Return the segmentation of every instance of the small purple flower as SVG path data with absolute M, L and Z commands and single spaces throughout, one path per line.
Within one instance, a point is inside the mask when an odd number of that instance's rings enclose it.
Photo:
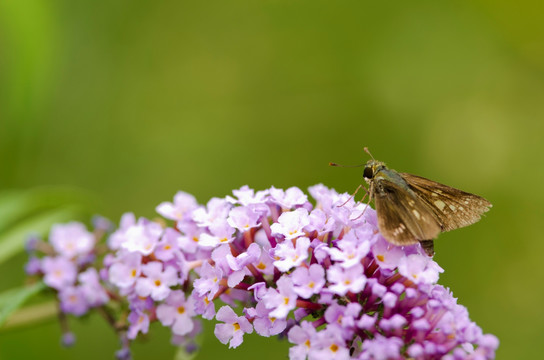
M 253 323 L 256 332 L 260 335 L 265 337 L 269 337 L 280 333 L 285 329 L 287 325 L 287 321 L 284 319 L 279 319 L 270 316 L 270 310 L 265 307 L 263 302 L 258 302 L 256 308 L 250 308 L 245 310 L 246 315 L 252 318 L 254 318 Z
M 337 242 L 337 248 L 330 248 L 329 251 L 331 259 L 340 263 L 341 267 L 348 268 L 360 262 L 368 253 L 370 249 L 370 241 L 360 241 L 356 236 L 356 232 L 352 230 L 340 241 Z
M 179 250 L 180 249 L 186 254 L 195 254 L 200 249 L 198 242 L 201 234 L 207 231 L 207 229 L 198 226 L 194 223 L 186 222 L 178 223 L 176 227 L 180 232 L 179 237 L 177 241 Z
M 318 263 L 322 264 L 326 261 L 330 261 L 329 252 L 329 248 L 327 244 L 322 242 L 318 240 L 314 240 L 313 244 L 312 242 L 312 246 L 314 249 L 313 254 Z
M 136 281 L 135 290 L 138 295 L 145 297 L 149 296 L 156 301 L 164 300 L 170 293 L 170 286 L 174 286 L 178 283 L 177 270 L 171 266 L 167 266 L 163 271 L 163 264 L 160 262 L 150 262 L 141 266 L 142 272 L 146 277 L 141 277 Z
M 128 289 L 134 285 L 139 277 L 141 272 L 141 267 L 142 255 L 139 253 L 133 252 L 135 253 L 125 253 L 119 256 L 109 269 L 109 281 L 113 284 L 120 288 Z
M 178 242 L 181 236 L 179 232 L 171 228 L 166 228 L 162 236 L 155 249 L 154 254 L 156 258 L 160 260 L 165 262 L 170 260 L 176 257 L 176 253 L 181 252 L 178 246 Z
M 126 229 L 124 233 L 125 240 L 122 242 L 121 247 L 131 252 L 138 252 L 144 255 L 150 255 L 154 250 L 163 231 L 161 225 L 143 218 L 141 218 L 138 223 Z
M 341 296 L 345 295 L 348 291 L 355 294 L 363 290 L 366 283 L 366 278 L 361 264 L 358 264 L 349 268 L 345 269 L 338 265 L 334 265 L 329 268 L 327 272 L 327 277 L 330 284 L 329 289 L 334 293 Z
M 260 302 L 267 293 L 267 287 L 265 282 L 257 282 L 249 287 L 248 290 L 253 291 L 253 293 L 255 301 Z
M 232 270 L 237 271 L 258 260 L 261 254 L 261 248 L 257 243 L 253 243 L 248 247 L 247 251 L 242 253 L 236 257 L 232 256 L 232 254 L 227 254 L 226 258 L 227 262 Z
M 259 257 L 255 262 L 254 264 L 256 269 L 261 272 L 261 273 L 270 275 L 274 273 L 274 267 L 273 263 L 274 261 L 271 257 L 267 251 L 261 251 L 261 253 Z
M 271 309 L 270 316 L 276 318 L 285 319 L 290 311 L 294 309 L 296 305 L 297 296 L 293 288 L 293 282 L 288 276 L 283 276 L 276 282 L 277 286 L 277 289 L 269 288 L 262 301 L 263 301 L 267 309 Z
M 91 307 L 95 307 L 103 305 L 109 301 L 109 297 L 102 285 L 100 283 L 98 273 L 95 268 L 90 268 L 83 272 L 78 275 L 78 280 L 80 284 L 79 288 L 83 295 L 87 303 Z
M 389 243 L 384 239 L 380 236 L 376 242 L 372 246 L 372 253 L 375 259 L 379 266 L 383 269 L 395 269 L 399 264 L 401 259 L 405 257 L 405 254 L 401 247 L 393 245 Z
M 215 335 L 221 343 L 225 344 L 229 343 L 229 348 L 237 348 L 243 341 L 243 336 L 246 332 L 249 334 L 253 332 L 253 327 L 244 316 L 237 316 L 230 306 L 223 306 L 217 311 L 216 320 L 224 322 L 224 324 L 216 324 L 214 332 Z
M 174 197 L 173 203 L 167 202 L 163 202 L 156 207 L 157 213 L 168 219 L 178 221 L 182 221 L 186 219 L 191 212 L 193 210 L 197 208 L 198 204 L 194 196 L 191 195 L 180 190 Z
M 327 323 L 331 324 L 335 323 L 342 327 L 346 329 L 355 327 L 356 321 L 359 317 L 362 307 L 359 303 L 350 303 L 345 306 L 340 305 L 336 303 L 329 306 L 325 312 L 324 316 Z
M 346 346 L 346 343 L 343 337 L 342 329 L 336 326 L 332 326 L 328 325 L 324 330 L 319 331 L 313 339 L 311 348 L 308 356 L 310 360 L 345 360 L 350 359 L 349 350 Z
M 232 256 L 232 252 L 231 248 L 228 244 L 224 244 L 217 247 L 213 250 L 211 254 L 211 258 L 215 264 L 214 263 L 215 268 L 222 269 L 224 277 L 229 275 L 232 271 L 228 262 L 227 257 Z
M 322 235 L 331 232 L 335 230 L 336 226 L 335 220 L 327 215 L 322 209 L 316 208 L 311 211 L 309 215 L 309 223 L 304 230 L 309 231 L 317 231 L 317 235 Z
M 259 219 L 262 216 L 251 208 L 241 206 L 243 207 L 236 207 L 229 211 L 229 216 L 227 219 L 228 224 L 232 227 L 236 229 L 241 231 L 245 231 L 260 225 Z
M 195 316 L 194 305 L 194 301 L 192 297 L 188 297 L 186 301 L 183 291 L 175 290 L 170 293 L 164 304 L 159 305 L 156 310 L 157 316 L 161 323 L 165 326 L 170 326 L 174 334 L 179 335 L 184 335 L 189 333 L 193 330 L 194 324 L 192 317 Z
M 373 316 L 371 316 L 367 314 L 363 314 L 359 320 L 357 321 L 356 326 L 364 330 L 371 331 L 375 329 L 375 325 L 377 317 L 377 313 Z
M 76 222 L 72 222 L 70 223 L 53 225 L 49 238 L 50 243 L 52 244 L 56 252 L 67 258 L 73 258 L 73 257 L 89 253 L 93 248 L 95 243 L 95 239 L 93 234 L 89 232 L 83 224 Z
M 296 294 L 301 297 L 307 299 L 313 295 L 319 293 L 325 284 L 325 274 L 324 270 L 322 266 L 318 264 L 312 264 L 309 268 L 303 267 L 299 267 L 292 272 L 291 277 L 292 281 L 293 279 L 294 288 L 293 288 Z
M 392 331 L 390 332 L 395 332 L 395 330 L 402 330 L 403 327 L 407 324 L 407 320 L 402 315 L 398 314 L 394 314 L 392 317 L 388 318 L 384 318 L 380 320 L 379 324 L 380 328 L 386 331 L 387 332 Z
M 29 254 L 31 254 L 37 250 L 38 250 L 38 244 L 40 244 L 41 240 L 40 236 L 37 234 L 32 233 L 28 235 L 27 236 L 27 237 L 24 244 L 25 251 Z
M 70 286 L 74 284 L 76 279 L 77 271 L 75 264 L 66 258 L 58 256 L 60 257 L 43 257 L 41 267 L 44 274 L 44 281 L 48 286 L 59 290 L 66 286 Z
M 207 203 L 206 208 L 200 207 L 193 211 L 193 220 L 200 226 L 206 227 L 211 226 L 220 222 L 226 222 L 227 217 L 230 210 L 232 206 L 226 199 L 213 198 Z
M 85 298 L 85 296 L 80 287 L 68 286 L 70 287 L 65 287 L 59 291 L 58 298 L 59 296 L 60 306 L 61 310 L 65 313 L 74 314 L 72 315 L 80 316 L 84 314 L 89 310 L 89 306 Z
M 195 280 L 193 285 L 195 290 L 199 296 L 206 296 L 210 299 L 214 299 L 213 298 L 219 289 L 219 281 L 223 278 L 223 273 L 220 269 L 213 267 L 206 261 L 201 268 L 200 274 L 200 278 Z
M 115 250 L 119 249 L 122 243 L 126 240 L 125 235 L 126 230 L 132 226 L 136 224 L 136 219 L 134 213 L 126 213 L 122 215 L 119 228 L 113 233 L 111 235 L 108 239 L 108 245 L 110 249 Z
M 374 339 L 367 339 L 363 341 L 362 348 L 362 352 L 358 359 L 363 360 L 386 359 L 395 359 L 402 358 L 401 353 L 401 349 L 404 343 L 401 339 L 397 337 L 393 337 L 387 338 L 379 334 L 378 333 Z
M 328 214 L 335 207 L 338 202 L 340 205 L 339 200 L 339 194 L 333 189 L 328 189 L 325 185 L 321 184 L 317 184 L 308 188 L 308 190 L 312 197 L 317 201 L 316 208 L 321 208 L 324 212 Z
M 292 211 L 285 212 L 280 215 L 277 222 L 271 225 L 270 227 L 272 234 L 276 234 L 283 235 L 287 241 L 288 240 L 293 239 L 305 235 L 304 230 L 303 232 L 304 227 L 308 225 L 310 221 L 308 211 L 305 209 L 301 208 L 296 210 Z
M 209 320 L 213 319 L 216 313 L 215 310 L 215 306 L 214 302 L 209 300 L 207 296 L 199 296 L 195 289 L 191 295 L 193 299 L 195 313 L 201 315 L 205 319 Z
M 270 201 L 280 206 L 285 209 L 290 209 L 297 206 L 302 206 L 308 202 L 307 194 L 306 196 L 299 188 L 295 187 L 291 187 L 284 191 L 283 189 L 277 189 L 272 186 L 270 190 Z
M 401 259 L 398 267 L 399 273 L 412 281 L 416 283 L 420 283 L 431 284 L 436 283 L 439 277 L 439 273 L 443 272 L 443 269 L 431 259 L 424 255 L 413 254 L 402 258 Z
M 96 215 L 92 217 L 91 222 L 95 230 L 98 230 L 104 232 L 109 232 L 113 230 L 114 228 L 114 224 L 108 219 L 104 217 L 99 215 Z
M 129 347 L 124 347 L 116 351 L 115 356 L 116 359 L 119 360 L 131 360 L 132 358 L 131 352 Z
M 42 271 L 41 266 L 41 260 L 35 256 L 31 256 L 28 261 L 25 265 L 25 271 L 27 275 L 36 275 Z
M 307 260 L 308 254 L 308 250 L 310 246 L 310 240 L 306 237 L 301 237 L 296 240 L 296 247 L 291 240 L 286 240 L 275 247 L 272 252 L 275 260 L 274 262 L 274 266 L 283 272 L 287 272 L 293 267 L 299 266 L 302 263 Z
M 269 190 L 259 191 L 257 193 L 247 185 L 243 185 L 239 190 L 233 190 L 233 194 L 237 199 L 230 196 L 226 196 L 226 200 L 232 204 L 239 204 L 243 206 L 248 206 L 248 205 L 264 203 L 268 196 Z
M 218 246 L 225 244 L 231 243 L 234 239 L 233 234 L 234 236 L 235 229 L 229 225 L 226 221 L 222 222 L 218 222 L 214 224 L 211 233 L 207 233 L 205 232 L 201 234 L 198 242 L 199 246 L 206 248 L 212 249 Z
M 75 344 L 76 340 L 76 338 L 75 334 L 69 331 L 63 333 L 61 339 L 61 343 L 63 347 L 71 347 Z
M 128 319 L 130 325 L 128 329 L 127 334 L 128 339 L 135 339 L 139 332 L 146 334 L 149 329 L 149 323 L 150 325 L 149 316 L 145 312 L 138 310 L 134 310 L 129 314 Z
M 313 341 L 316 337 L 317 333 L 314 326 L 311 322 L 306 321 L 302 321 L 300 325 L 293 326 L 288 333 L 288 341 L 296 345 L 289 349 L 289 356 L 290 360 L 305 360 L 307 357 L 311 349 L 312 349 Z
M 248 248 L 246 252 L 242 253 L 235 258 L 230 252 L 226 256 L 226 260 L 230 268 L 234 272 L 229 275 L 228 280 L 228 286 L 232 288 L 240 283 L 246 275 L 250 274 L 246 267 L 250 264 L 258 260 L 261 254 L 261 249 L 259 245 L 253 242 Z

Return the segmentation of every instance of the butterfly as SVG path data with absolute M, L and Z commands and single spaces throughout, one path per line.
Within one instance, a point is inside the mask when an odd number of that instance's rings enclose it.
M 364 165 L 363 177 L 368 185 L 369 202 L 373 200 L 375 205 L 380 233 L 389 243 L 402 246 L 420 243 L 422 247 L 428 256 L 434 256 L 434 239 L 441 233 L 470 225 L 480 220 L 481 216 L 491 208 L 492 204 L 482 197 L 418 176 L 406 173 L 401 173 L 389 168 L 382 162 L 374 159 L 366 147 L 366 152 L 373 158 Z

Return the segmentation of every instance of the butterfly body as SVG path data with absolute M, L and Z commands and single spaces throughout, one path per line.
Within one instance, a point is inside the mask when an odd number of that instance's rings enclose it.
M 489 210 L 492 205 L 482 197 L 472 194 L 417 176 L 405 173 L 400 173 L 387 167 L 382 161 L 369 160 L 365 166 L 363 175 L 369 186 L 370 199 L 374 201 L 378 218 L 378 226 L 385 239 L 396 245 L 408 245 L 420 243 L 430 257 L 434 254 L 434 240 L 440 233 L 469 225 L 478 221 L 483 213 Z

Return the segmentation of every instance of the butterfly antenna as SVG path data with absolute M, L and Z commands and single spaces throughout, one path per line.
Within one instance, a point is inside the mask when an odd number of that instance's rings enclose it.
M 350 168 L 354 168 L 363 166 L 366 164 L 352 165 L 348 166 L 335 163 L 331 162 L 330 161 L 329 166 L 337 167 Z
M 369 154 L 372 159 L 372 160 L 376 160 L 375 159 L 370 152 L 367 147 L 364 147 L 364 151 L 368 154 Z

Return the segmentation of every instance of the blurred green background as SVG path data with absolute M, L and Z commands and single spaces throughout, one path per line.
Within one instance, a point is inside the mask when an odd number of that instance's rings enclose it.
M 485 333 L 497 334 L 501 342 L 498 359 L 529 359 L 541 356 L 539 345 L 544 332 L 543 239 L 541 228 L 544 198 L 544 167 L 542 162 L 544 130 L 544 3 L 524 0 L 418 1 L 138 1 L 0 0 L 0 190 L 61 186 L 86 190 L 98 202 L 91 210 L 117 221 L 125 210 L 152 217 L 156 204 L 172 198 L 177 189 L 191 192 L 203 203 L 213 196 L 223 196 L 245 184 L 257 189 L 296 186 L 304 188 L 320 182 L 343 192 L 352 192 L 362 180 L 361 169 L 328 168 L 329 161 L 355 165 L 368 159 L 362 148 L 367 145 L 376 157 L 396 169 L 417 174 L 487 197 L 495 206 L 477 225 L 442 235 L 436 244 L 436 260 L 445 270 L 440 282 L 451 289 Z M 59 347 L 60 328 L 54 319 L 35 326 L 0 332 L 0 359 L 54 358 L 59 359 L 112 358 L 119 344 L 99 316 L 70 322 L 79 340 L 71 350 Z M 199 358 L 286 359 L 288 343 L 252 336 L 237 350 L 228 350 L 214 338 L 209 324 Z M 136 359 L 173 357 L 168 331 L 159 325 L 152 328 L 148 337 L 134 346 Z M 22 253 L 0 266 L 0 290 L 24 283 Z

